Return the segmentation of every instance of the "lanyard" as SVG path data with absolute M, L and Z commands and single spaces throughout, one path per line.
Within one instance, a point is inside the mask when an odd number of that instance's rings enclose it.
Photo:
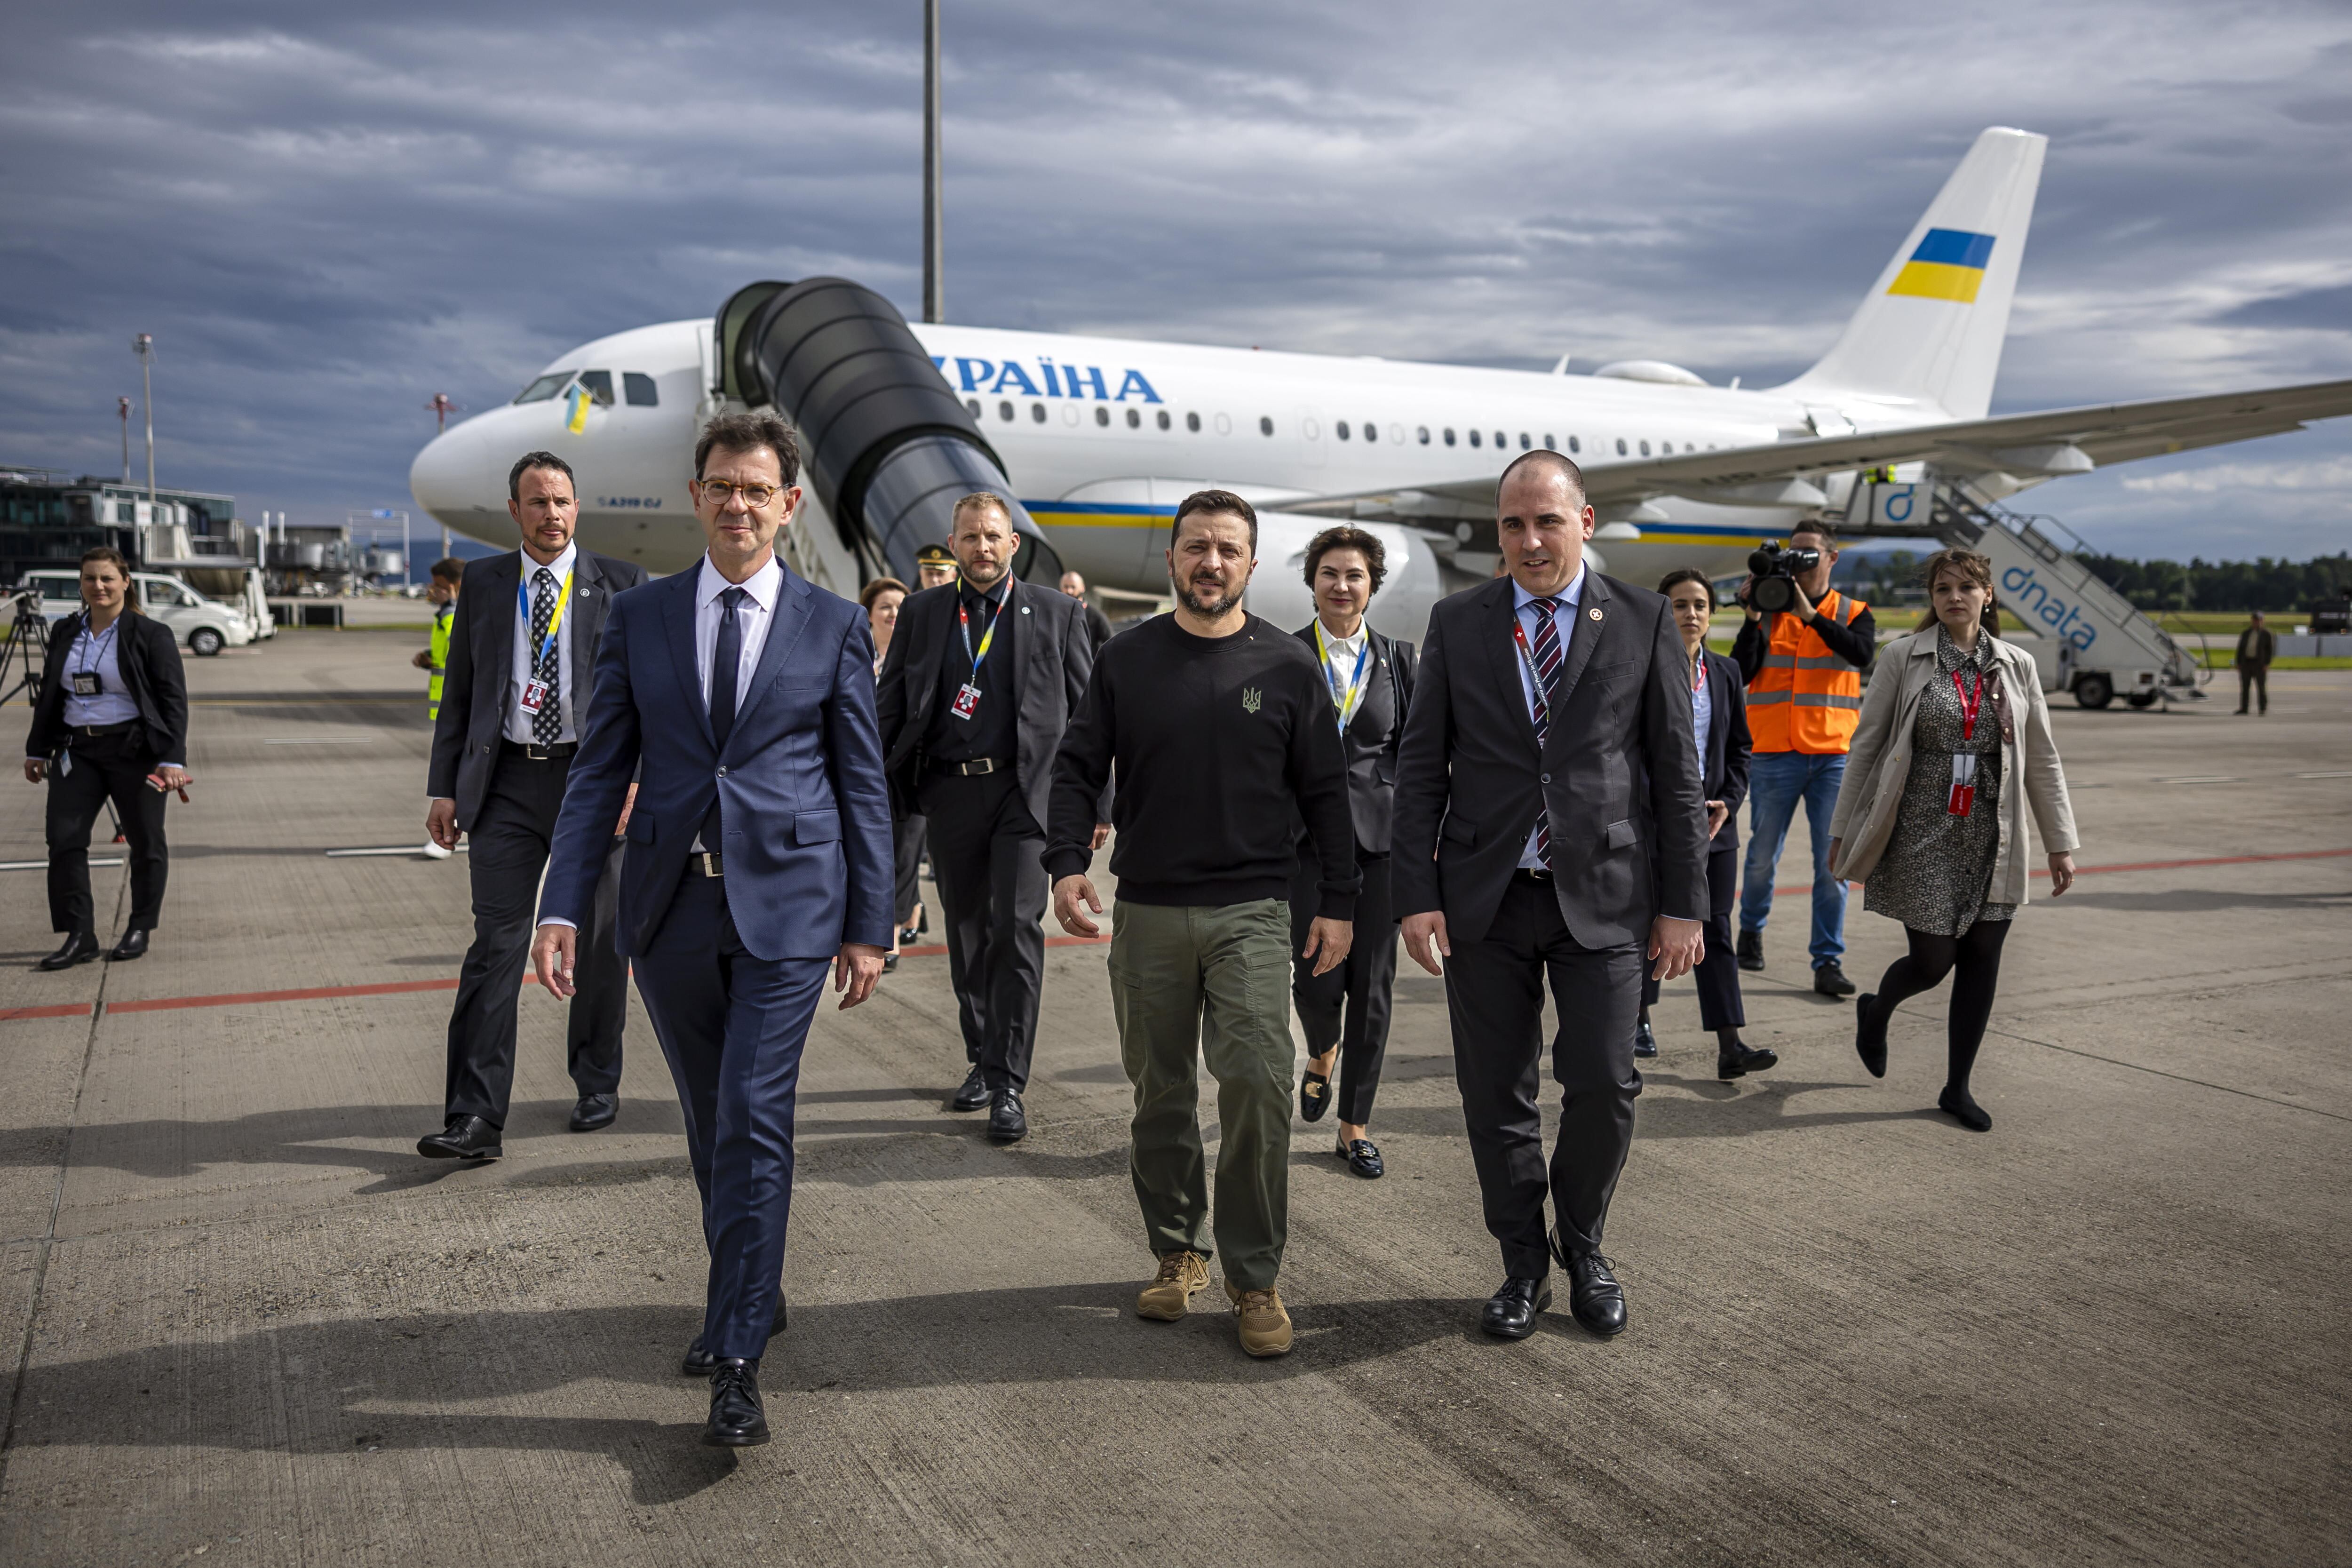
M 130 613 L 127 609 L 119 612 L 116 618 L 104 634 L 92 634 L 89 630 L 88 614 L 84 615 L 84 634 L 77 641 L 88 640 L 90 655 L 89 662 L 74 669 L 73 673 L 89 673 L 95 671 L 102 659 L 107 643 L 117 638 L 123 615 Z
M 1977 720 L 1984 688 L 1984 677 L 1979 671 L 1972 690 L 1962 684 L 1960 670 L 1953 670 L 1951 679 L 1960 700 L 1962 710 L 1964 742 L 1972 741 L 1974 725 Z
M 551 623 L 532 661 L 534 670 L 547 661 L 549 655 L 555 646 L 563 616 L 568 605 L 574 574 L 568 572 L 563 580 Z M 530 617 L 528 586 L 524 582 L 518 582 L 519 608 L 527 629 Z
M 1706 664 L 1703 656 L 1694 662 L 1695 672 L 1692 688 L 1695 697 L 1705 690 L 1707 679 Z
M 1515 610 L 1512 616 L 1513 633 L 1516 647 L 1528 678 L 1531 693 L 1531 711 L 1540 711 L 1548 715 L 1548 697 L 1539 673 L 1533 661 L 1530 647 L 1522 625 Z
M 995 613 L 990 620 L 975 654 L 969 634 L 969 615 L 959 590 L 958 600 L 958 613 L 961 637 L 975 678 L 992 644 L 993 636 L 998 625 L 1010 604 L 1011 593 L 1008 584 Z
M 1344 689 L 1331 662 L 1329 647 L 1325 639 L 1323 626 L 1318 617 L 1315 624 L 1318 653 L 1339 712 L 1339 724 L 1343 733 L 1353 712 L 1360 704 L 1368 689 L 1364 676 L 1370 651 L 1369 635 L 1365 635 L 1363 647 L 1360 648 L 1354 670 Z

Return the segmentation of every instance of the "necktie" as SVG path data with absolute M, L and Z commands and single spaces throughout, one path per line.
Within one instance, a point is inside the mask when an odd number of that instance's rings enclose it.
M 557 603 L 558 584 L 552 573 L 543 565 L 536 573 L 531 623 L 532 676 L 542 687 L 541 704 L 530 721 L 533 740 L 542 746 L 556 743 L 562 729 L 559 651 L 551 644 L 548 634 Z
M 715 641 L 710 684 L 709 713 L 715 740 L 721 752 L 727 744 L 737 712 L 737 685 L 741 649 L 741 629 L 738 610 L 750 595 L 740 587 L 729 587 L 720 595 L 722 612 Z
M 1530 602 L 1537 616 L 1537 631 L 1533 646 L 1533 658 L 1538 677 L 1533 703 L 1533 721 L 1540 757 L 1548 737 L 1549 708 L 1561 660 L 1561 651 L 1555 619 L 1558 599 L 1543 596 Z M 1535 830 L 1538 858 L 1548 870 L 1550 867 L 1548 808 L 1540 804 Z

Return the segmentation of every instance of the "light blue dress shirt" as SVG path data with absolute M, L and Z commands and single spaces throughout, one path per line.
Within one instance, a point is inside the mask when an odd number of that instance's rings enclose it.
M 1581 563 L 1575 577 L 1553 597 L 1559 603 L 1553 612 L 1554 627 L 1565 656 L 1573 629 L 1570 623 L 1576 613 L 1588 570 Z M 1539 615 L 1533 606 L 1537 597 L 1513 579 L 1514 610 L 1530 654 L 1535 647 Z M 1536 690 L 1528 660 L 1519 658 L 1515 647 L 1512 659 L 1518 669 L 1524 700 L 1532 723 L 1536 706 Z M 1546 868 L 1538 849 L 1537 830 L 1530 828 L 1518 865 L 1521 869 L 1541 870 Z

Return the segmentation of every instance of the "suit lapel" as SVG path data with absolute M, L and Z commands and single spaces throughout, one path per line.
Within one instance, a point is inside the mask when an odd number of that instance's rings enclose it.
M 1040 664 L 1036 645 L 1042 633 L 1036 615 L 1028 613 L 1032 603 L 1023 596 L 1030 586 L 1015 579 L 1008 583 L 1008 627 L 1014 638 L 1013 654 L 1016 677 L 1011 695 L 1014 702 L 1016 725 L 1034 676 Z
M 1484 633 L 1479 639 L 1488 654 L 1496 685 L 1507 710 L 1516 716 L 1517 731 L 1523 738 L 1530 757 L 1538 752 L 1536 735 L 1521 678 L 1520 657 L 1516 645 L 1516 590 L 1512 580 L 1507 577 L 1495 580 L 1485 592 L 1487 596 L 1478 608 Z
M 495 710 L 504 718 L 511 691 L 517 598 L 524 557 L 519 550 L 502 558 L 494 578 L 497 586 L 489 613 L 476 621 L 477 630 L 483 634 L 476 658 L 476 669 L 493 678 L 500 696 Z
M 773 616 L 748 690 L 740 694 L 733 734 L 741 735 L 751 714 L 755 711 L 809 620 L 810 584 L 783 566 L 780 558 L 781 581 Z
M 564 633 L 572 681 L 572 695 L 578 723 L 584 725 L 588 689 L 592 682 L 597 637 L 605 606 L 604 577 L 594 557 L 583 549 L 576 556 L 572 602 L 566 610 Z
M 715 748 L 716 739 L 702 690 L 695 633 L 696 604 L 701 564 L 699 559 L 694 566 L 663 581 L 677 585 L 665 595 L 663 619 L 671 662 L 679 682 L 681 699 L 695 717 L 706 743 Z
M 1555 716 L 1566 709 L 1606 626 L 1610 595 L 1602 576 L 1588 569 L 1579 602 L 1572 613 L 1572 625 L 1567 633 L 1564 663 L 1555 690 L 1552 706 Z

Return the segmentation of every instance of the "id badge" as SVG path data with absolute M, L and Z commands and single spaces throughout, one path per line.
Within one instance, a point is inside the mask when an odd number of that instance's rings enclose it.
M 973 716 L 982 693 L 977 686 L 968 682 L 961 687 L 952 702 L 950 710 L 952 716 L 960 720 L 970 721 Z
M 75 696 L 85 698 L 94 697 L 102 693 L 100 676 L 94 670 L 71 672 L 72 689 Z
M 547 691 L 547 685 L 542 679 L 533 679 L 526 681 L 519 701 L 519 707 L 523 713 L 537 715 L 543 705 Z
M 1948 815 L 1954 816 L 1968 816 L 1972 809 L 1978 758 L 1975 753 L 1954 753 L 1952 757 L 1952 780 L 1948 804 Z

